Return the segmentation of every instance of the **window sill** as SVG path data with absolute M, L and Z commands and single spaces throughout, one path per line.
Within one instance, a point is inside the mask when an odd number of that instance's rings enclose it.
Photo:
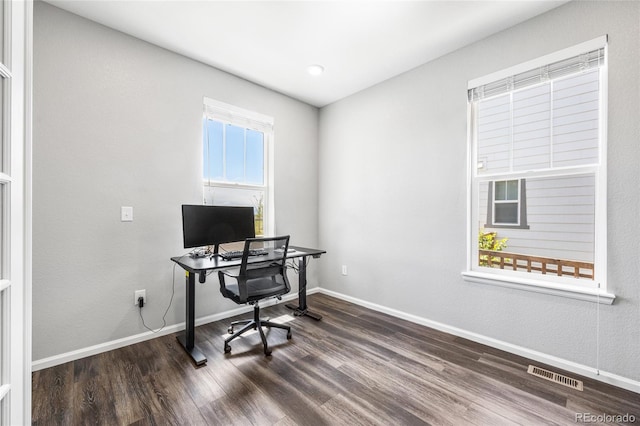
M 529 291 L 591 302 L 610 305 L 615 301 L 615 295 L 596 288 L 580 288 L 569 285 L 559 284 L 547 284 L 539 281 L 522 279 L 518 279 L 511 277 L 504 277 L 491 274 L 473 271 L 470 271 L 461 273 L 465 281 L 483 284 L 493 285 L 521 290 L 525 291 Z
M 519 225 L 499 224 L 485 224 L 484 227 L 485 230 L 490 229 L 526 229 L 526 230 L 530 229 L 530 226 L 525 224 L 523 225 Z

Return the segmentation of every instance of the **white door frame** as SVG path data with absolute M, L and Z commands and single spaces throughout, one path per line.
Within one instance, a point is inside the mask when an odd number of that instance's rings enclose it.
M 31 424 L 31 183 L 32 179 L 31 154 L 32 76 L 33 0 L 3 0 L 5 18 L 4 23 L 4 41 L 2 62 L 6 67 L 9 84 L 4 86 L 6 100 L 2 109 L 5 128 L 3 132 L 3 154 L 9 158 L 3 158 L 2 185 L 7 196 L 3 200 L 3 231 L 2 240 L 3 282 L 5 286 L 3 293 L 5 300 L 2 321 L 2 383 L 5 395 L 2 399 L 2 412 L 0 424 Z

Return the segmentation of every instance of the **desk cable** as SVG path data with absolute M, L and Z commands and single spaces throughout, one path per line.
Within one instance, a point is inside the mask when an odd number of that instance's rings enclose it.
M 299 266 L 292 260 L 286 264 L 287 267 L 292 269 L 293 270 L 295 274 L 299 274 Z M 305 268 L 307 267 L 310 261 L 309 256 L 305 256 L 299 259 L 299 261 L 304 263 Z M 307 283 L 305 279 L 305 284 L 303 288 L 305 288 L 306 290 L 306 287 Z
M 154 330 L 147 326 L 144 320 L 142 313 L 142 308 L 143 307 L 139 306 L 139 315 L 141 319 L 142 323 L 145 328 L 153 333 L 158 333 L 166 327 L 166 316 L 172 304 L 174 297 L 175 293 L 176 271 L 177 263 L 174 263 L 173 267 L 172 278 L 172 292 L 170 300 L 168 305 L 162 317 L 163 325 L 156 330 Z M 181 256 L 181 258 L 190 255 L 193 251 Z

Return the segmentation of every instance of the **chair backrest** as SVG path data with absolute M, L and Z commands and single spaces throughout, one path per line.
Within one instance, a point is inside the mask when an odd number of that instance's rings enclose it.
M 228 288 L 225 282 L 224 276 L 229 274 L 219 273 L 222 295 L 231 298 L 238 303 L 244 303 L 288 293 L 291 289 L 286 273 L 286 256 L 290 237 L 286 235 L 277 237 L 251 238 L 245 240 L 242 259 L 238 273 L 233 275 L 237 283 L 237 290 L 232 290 L 233 286 Z M 265 253 L 254 257 L 250 255 L 254 249 Z M 257 291 L 252 292 L 252 288 Z
M 240 268 L 240 275 L 252 275 L 256 271 L 266 268 L 284 268 L 286 265 L 286 255 L 289 243 L 290 235 L 283 236 L 249 238 L 245 240 L 242 261 Z M 267 254 L 257 257 L 251 256 L 253 250 L 263 251 Z

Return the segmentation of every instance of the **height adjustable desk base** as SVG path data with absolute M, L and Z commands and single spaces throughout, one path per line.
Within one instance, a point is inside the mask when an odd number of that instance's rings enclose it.
M 186 305 L 186 324 L 184 333 L 180 333 L 176 337 L 178 341 L 184 349 L 190 356 L 196 365 L 197 366 L 205 364 L 207 360 L 203 353 L 195 346 L 195 277 L 196 273 L 190 272 L 186 272 L 186 289 L 185 293 Z M 204 277 L 204 273 L 199 275 Z
M 299 267 L 298 276 L 299 283 L 298 298 L 298 306 L 291 304 L 285 304 L 286 307 L 294 311 L 294 316 L 307 316 L 312 318 L 316 320 L 321 320 L 322 316 L 307 309 L 306 296 L 306 287 L 307 283 L 306 276 L 306 256 L 299 259 L 298 263 Z
M 197 347 L 193 346 L 189 349 L 187 342 L 186 332 L 175 337 L 184 349 L 190 356 L 196 365 L 197 366 L 203 365 L 207 362 L 207 358 L 205 356 Z
M 203 352 L 195 346 L 195 283 L 197 274 L 200 283 L 204 283 L 208 272 L 238 267 L 242 263 L 240 259 L 226 261 L 216 256 L 201 256 L 197 257 L 185 256 L 171 257 L 171 260 L 181 266 L 186 271 L 185 286 L 185 331 L 176 336 L 179 343 L 191 358 L 197 367 L 205 364 L 207 360 Z M 320 321 L 321 316 L 308 310 L 306 299 L 306 266 L 308 257 L 317 258 L 327 252 L 323 250 L 289 246 L 294 250 L 287 254 L 287 259 L 298 259 L 299 267 L 299 277 L 298 306 L 289 303 L 287 307 L 294 310 L 294 316 L 308 316 Z
M 293 310 L 293 315 L 296 316 L 307 316 L 312 318 L 316 320 L 321 320 L 322 316 L 307 309 L 302 309 L 301 307 L 291 304 L 285 304 L 286 307 Z

